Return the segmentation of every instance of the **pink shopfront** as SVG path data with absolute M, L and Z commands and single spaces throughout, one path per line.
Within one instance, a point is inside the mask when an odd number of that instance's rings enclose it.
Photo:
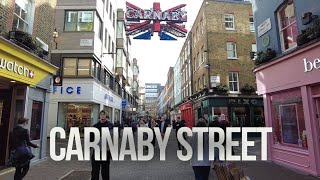
M 320 41 L 300 48 L 266 64 L 259 66 L 254 70 L 257 80 L 258 94 L 263 95 L 264 99 L 265 115 L 265 120 L 266 126 L 273 128 L 273 134 L 270 133 L 268 139 L 268 156 L 269 160 L 281 165 L 297 169 L 316 176 L 320 176 Z

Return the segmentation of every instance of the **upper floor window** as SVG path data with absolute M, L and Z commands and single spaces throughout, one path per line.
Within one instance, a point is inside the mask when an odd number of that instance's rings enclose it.
M 109 0 L 106 0 L 106 12 L 108 12 L 109 2 Z
M 297 46 L 297 40 L 298 30 L 295 15 L 294 9 L 294 5 L 293 0 L 289 0 L 278 12 L 279 26 L 280 32 L 281 46 L 283 51 L 293 48 Z
M 105 31 L 105 39 L 104 43 L 105 49 L 109 49 L 107 47 L 108 43 L 107 45 L 108 39 L 108 32 L 106 28 Z
M 109 15 L 109 19 L 112 20 L 112 15 L 113 9 L 112 8 L 112 4 L 110 2 L 110 7 L 109 11 L 110 9 Z
M 238 93 L 239 91 L 239 83 L 238 72 L 229 72 L 229 89 L 230 93 Z
M 93 31 L 93 21 L 94 11 L 66 11 L 65 24 L 65 31 Z
M 235 28 L 234 15 L 232 14 L 226 14 L 224 15 L 225 21 L 225 26 L 226 30 L 235 30 Z
M 254 19 L 252 15 L 249 19 L 250 23 L 250 30 L 251 32 L 255 32 L 254 21 Z
M 257 48 L 256 44 L 252 44 L 252 51 L 254 54 L 253 60 L 256 60 L 257 56 Z
M 30 27 L 33 23 L 32 14 L 33 10 L 32 3 L 28 0 L 16 0 L 15 3 L 14 17 L 12 27 L 13 30 L 18 30 L 31 33 L 32 31 Z
M 64 58 L 63 71 L 63 75 L 66 76 L 90 76 L 91 64 L 92 59 L 87 59 L 69 58 Z
M 236 43 L 234 42 L 227 42 L 227 59 L 237 59 L 237 54 Z

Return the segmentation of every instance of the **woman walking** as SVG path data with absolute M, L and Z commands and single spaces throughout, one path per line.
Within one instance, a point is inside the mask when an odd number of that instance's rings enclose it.
M 14 180 L 22 180 L 26 175 L 27 174 L 30 167 L 30 161 L 34 156 L 31 151 L 30 147 L 37 148 L 39 146 L 30 142 L 29 130 L 25 128 L 28 123 L 29 119 L 27 119 L 22 117 L 18 119 L 18 125 L 13 129 L 12 136 L 13 160 L 12 164 L 16 169 L 14 177 Z

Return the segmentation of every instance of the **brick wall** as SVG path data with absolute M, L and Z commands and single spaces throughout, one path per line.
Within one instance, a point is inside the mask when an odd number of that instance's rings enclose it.
M 228 71 L 239 72 L 239 89 L 247 83 L 255 87 L 255 77 L 252 71 L 254 67 L 254 61 L 250 59 L 250 55 L 252 44 L 255 44 L 255 33 L 251 32 L 250 29 L 249 17 L 252 15 L 251 4 L 240 2 L 232 3 L 212 1 L 209 1 L 208 4 L 203 4 L 191 32 L 196 35 L 196 27 L 201 28 L 201 19 L 205 18 L 205 32 L 201 34 L 199 40 L 193 40 L 196 44 L 192 48 L 192 60 L 197 57 L 197 53 L 201 54 L 201 48 L 203 47 L 207 52 L 205 55 L 206 59 L 204 63 L 200 62 L 199 66 L 193 74 L 193 86 L 200 79 L 202 81 L 203 74 L 208 84 L 209 81 L 208 73 L 212 76 L 220 75 L 220 82 L 223 84 L 228 85 Z M 227 60 L 227 42 L 236 42 L 237 46 L 237 52 L 238 60 Z M 229 31 L 225 29 L 224 14 L 234 14 L 235 18 L 235 30 Z M 211 66 L 209 69 L 204 67 L 207 63 Z M 194 86 L 192 90 L 196 90 Z
M 15 0 L 1 0 L 0 5 L 0 36 L 6 36 L 11 29 L 13 19 L 14 5 Z

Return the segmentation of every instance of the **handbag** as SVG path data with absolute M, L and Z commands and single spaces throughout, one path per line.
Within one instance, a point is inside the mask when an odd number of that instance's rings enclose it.
M 23 159 L 30 160 L 35 157 L 32 152 L 29 146 L 28 147 L 25 141 L 24 143 L 23 143 L 17 147 L 15 153 L 16 159 Z

